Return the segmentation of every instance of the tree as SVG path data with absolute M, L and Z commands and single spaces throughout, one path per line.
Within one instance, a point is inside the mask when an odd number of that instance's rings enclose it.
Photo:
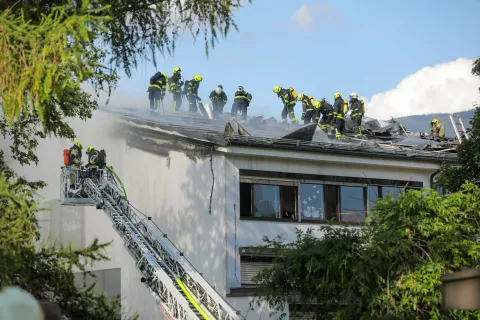
M 267 302 L 275 312 L 282 312 L 286 302 L 301 304 L 299 311 L 310 311 L 319 319 L 468 319 L 480 316 L 480 312 L 448 311 L 442 309 L 439 287 L 441 275 L 468 267 L 479 267 L 480 245 L 477 240 L 480 229 L 480 214 L 477 209 L 480 204 L 480 187 L 465 183 L 460 192 L 440 197 L 435 191 L 429 189 L 421 191 L 411 190 L 402 194 L 396 199 L 389 197 L 380 199 L 368 218 L 365 227 L 360 230 L 337 226 L 321 227 L 322 237 L 316 238 L 311 231 L 305 233 L 299 232 L 296 240 L 292 243 L 267 239 L 265 245 L 276 248 L 276 258 L 272 268 L 265 269 L 255 278 L 260 286 L 255 300 Z
M 23 165 L 39 162 L 35 152 L 39 140 L 51 135 L 74 140 L 76 134 L 67 122 L 68 118 L 78 117 L 85 120 L 91 117 L 98 104 L 94 97 L 83 90 L 82 84 L 91 84 L 98 99 L 100 90 L 106 90 L 110 93 L 118 79 L 117 70 L 123 70 L 129 77 L 140 59 L 151 59 L 156 66 L 155 56 L 157 52 L 174 54 L 175 41 L 182 30 L 189 30 L 195 38 L 203 29 L 206 55 L 220 34 L 226 36 L 231 26 L 235 27 L 232 13 L 240 7 L 242 0 L 160 0 L 156 1 L 138 0 L 58 0 L 7 0 L 0 2 L 0 105 L 3 111 L 0 120 L 0 132 L 12 141 L 11 148 L 13 158 Z M 0 149 L 0 282 L 0 286 L 17 285 L 25 288 L 38 298 L 58 303 L 68 318 L 115 319 L 121 312 L 120 302 L 94 293 L 92 287 L 75 288 L 73 268 L 83 271 L 88 264 L 107 259 L 105 250 L 109 244 L 101 244 L 96 240 L 86 248 L 78 250 L 58 244 L 37 246 L 39 229 L 34 214 L 38 208 L 33 196 L 36 190 L 45 186 L 43 181 L 30 182 L 14 173 L 7 165 Z
M 436 184 L 452 192 L 455 192 L 461 189 L 461 187 L 465 181 L 469 181 L 479 186 L 480 186 L 480 120 L 480 107 L 477 106 L 473 117 L 470 121 L 471 128 L 468 131 L 470 139 L 462 142 L 457 148 L 458 158 L 458 165 L 454 166 L 448 166 L 444 167 L 436 179 Z M 480 77 L 480 57 L 473 62 L 472 74 Z

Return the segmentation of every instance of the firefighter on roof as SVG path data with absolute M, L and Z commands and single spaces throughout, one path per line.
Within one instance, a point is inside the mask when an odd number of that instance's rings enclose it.
M 223 92 L 223 87 L 222 85 L 218 85 L 218 87 L 210 93 L 209 97 L 212 102 L 213 112 L 212 110 L 213 118 L 217 118 L 219 115 L 223 113 L 223 109 L 228 99 L 224 91 Z
M 236 120 L 237 114 L 239 112 L 242 114 L 242 118 L 241 123 L 245 123 L 247 119 L 247 111 L 252 98 L 252 95 L 244 90 L 243 86 L 239 86 L 238 89 L 235 94 L 234 101 L 233 105 L 232 106 L 231 115 L 233 120 Z
M 284 89 L 280 86 L 276 86 L 273 90 L 282 101 L 284 105 L 281 116 L 284 123 L 287 123 L 287 114 L 292 122 L 293 123 L 297 123 L 299 122 L 298 118 L 296 118 L 294 113 L 294 109 L 296 102 L 296 94 L 293 88 L 288 88 Z
M 173 74 L 169 79 L 168 84 L 168 88 L 171 93 L 172 93 L 173 97 L 173 109 L 176 113 L 181 107 L 182 103 L 182 87 L 184 83 L 182 79 L 181 73 L 181 69 L 179 67 L 175 67 L 173 70 Z
M 298 95 L 298 101 L 302 102 L 302 115 L 301 119 L 304 120 L 304 124 L 308 124 L 312 121 L 314 122 L 318 122 L 315 118 L 315 101 L 313 97 L 311 96 L 307 96 L 303 94 L 299 94 L 301 95 Z
M 355 132 L 355 137 L 361 138 L 362 136 L 362 131 L 361 127 L 362 123 L 362 119 L 364 115 L 364 110 L 363 105 L 359 99 L 358 100 L 358 95 L 354 92 L 353 91 L 350 95 L 350 106 L 351 114 L 350 116 L 353 122 L 354 134 Z
M 201 99 L 198 95 L 198 91 L 200 83 L 203 79 L 200 75 L 196 74 L 193 79 L 185 82 L 183 93 L 186 95 L 187 99 L 189 102 L 189 111 L 192 112 L 197 112 L 198 108 L 197 107 L 197 101 L 201 101 Z
M 337 139 L 345 139 L 345 119 L 344 106 L 344 102 L 342 98 L 342 93 L 338 92 L 334 94 L 334 96 L 335 101 L 333 107 L 334 110 L 335 124 L 336 131 L 335 135 Z
M 332 134 L 334 134 L 334 120 L 335 122 L 333 106 L 323 98 L 321 99 L 323 100 L 315 102 L 315 118 L 317 123 L 319 118 L 320 120 L 320 116 L 321 114 L 320 127 L 324 132 L 328 134 L 328 129 L 330 128 L 331 135 Z
M 166 92 L 167 76 L 166 72 L 158 72 L 150 78 L 150 83 L 149 87 L 147 91 L 149 94 L 150 105 L 150 109 L 154 111 L 158 111 L 160 104 L 164 97 Z
M 445 132 L 444 125 L 441 123 L 439 123 L 438 119 L 433 119 L 430 124 L 431 133 L 431 137 L 430 138 L 435 140 L 436 141 L 441 141 L 445 140 Z

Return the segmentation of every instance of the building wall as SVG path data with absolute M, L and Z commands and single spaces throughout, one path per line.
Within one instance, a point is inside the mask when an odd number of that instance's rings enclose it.
M 429 187 L 431 174 L 441 166 L 438 164 L 407 161 L 353 157 L 347 157 L 317 154 L 307 154 L 297 153 L 293 156 L 289 151 L 277 151 L 267 152 L 268 156 L 261 157 L 257 155 L 260 150 L 237 148 L 228 151 L 234 152 L 227 154 L 226 171 L 226 188 L 227 248 L 227 290 L 240 287 L 240 263 L 239 248 L 260 245 L 264 236 L 271 238 L 279 236 L 288 241 L 293 241 L 296 237 L 296 229 L 305 230 L 313 226 L 317 235 L 322 236 L 316 225 L 297 222 L 239 220 L 239 206 L 239 183 L 239 169 L 283 172 L 322 175 L 402 180 L 423 182 L 424 187 Z M 268 316 L 268 308 L 266 306 L 250 313 L 248 319 L 258 319 L 261 313 L 261 319 L 276 319 Z M 242 310 L 242 315 L 247 312 L 249 297 L 232 299 L 234 306 Z

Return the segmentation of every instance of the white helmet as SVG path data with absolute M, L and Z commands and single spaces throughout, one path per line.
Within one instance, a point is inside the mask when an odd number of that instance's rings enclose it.
M 221 94 L 223 90 L 222 89 L 220 86 L 216 88 L 215 91 L 217 94 Z
M 351 93 L 350 94 L 350 98 L 357 99 L 358 99 L 358 95 L 354 92 L 353 92 Z

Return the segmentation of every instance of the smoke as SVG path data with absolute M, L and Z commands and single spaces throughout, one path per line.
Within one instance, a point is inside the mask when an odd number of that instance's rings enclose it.
M 471 72 L 473 60 L 462 58 L 456 60 L 444 63 L 431 67 L 426 67 L 407 77 L 401 81 L 395 89 L 373 95 L 371 99 L 365 99 L 367 116 L 382 119 L 387 119 L 391 117 L 397 117 L 421 114 L 455 112 L 471 109 L 478 100 L 478 89 L 480 86 L 480 78 L 474 76 Z

